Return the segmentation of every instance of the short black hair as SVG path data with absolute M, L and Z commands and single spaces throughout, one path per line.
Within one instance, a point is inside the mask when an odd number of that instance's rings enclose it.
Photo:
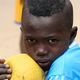
M 68 31 L 69 30 L 72 28 L 73 24 L 73 7 L 70 1 L 71 0 L 24 0 L 24 3 L 22 15 L 22 22 L 21 20 L 22 25 L 23 27 L 23 25 L 30 15 L 31 13 L 31 15 L 39 17 L 40 16 L 44 17 L 51 16 L 55 14 L 61 13 L 60 12 L 64 14 L 63 16 L 65 17 L 65 23 L 67 27 Z
M 26 3 L 28 6 L 30 14 L 34 15 L 35 16 L 50 16 L 56 13 L 63 11 L 65 4 L 65 0 L 25 0 L 24 3 L 25 9 L 26 7 Z

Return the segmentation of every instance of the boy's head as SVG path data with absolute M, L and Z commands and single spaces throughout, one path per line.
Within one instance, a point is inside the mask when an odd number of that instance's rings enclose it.
M 73 22 L 73 11 L 72 6 L 69 0 L 25 0 L 24 5 L 22 16 L 22 28 L 21 26 L 22 33 L 22 39 L 21 44 L 23 52 L 28 53 L 29 53 L 30 56 L 42 67 L 44 71 L 49 69 L 50 66 L 52 62 L 53 61 L 58 57 L 65 51 L 67 50 L 70 44 L 74 39 L 76 35 L 77 29 L 76 27 L 72 28 Z

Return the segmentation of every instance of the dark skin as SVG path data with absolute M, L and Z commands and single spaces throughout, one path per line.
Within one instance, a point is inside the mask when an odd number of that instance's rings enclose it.
M 26 21 L 21 28 L 23 37 L 21 38 L 23 38 L 22 43 L 24 44 L 23 48 L 24 48 L 23 52 L 28 53 L 41 67 L 44 71 L 49 70 L 51 63 L 57 58 L 61 55 L 62 55 L 64 51 L 66 51 L 68 47 L 75 37 L 77 29 L 75 26 L 73 29 L 68 30 L 66 27 L 67 27 L 65 23 L 65 22 L 64 18 L 65 19 L 61 13 L 60 14 L 54 15 L 50 17 L 38 17 L 31 15 L 30 16 L 29 20 Z
M 11 78 L 11 74 L 12 72 L 9 66 L 10 65 L 4 64 L 5 60 L 4 59 L 0 59 L 0 80 L 9 79 Z
M 66 28 L 70 25 L 66 24 L 66 18 L 64 16 L 66 15 L 62 13 L 58 13 L 51 16 L 47 17 L 37 17 L 30 14 L 27 19 L 25 16 L 24 22 L 21 28 L 22 33 L 21 46 L 23 47 L 23 51 L 21 51 L 26 53 L 24 54 L 29 54 L 41 67 L 44 71 L 45 71 L 49 70 L 50 66 L 53 61 L 64 53 L 68 48 L 71 43 L 74 39 L 76 35 L 77 31 L 77 27 L 72 28 L 68 29 Z M 4 60 L 0 60 L 0 80 L 9 79 L 10 79 L 11 75 L 11 71 L 9 67 L 8 65 L 7 67 L 5 63 L 4 65 Z M 9 74 L 9 76 L 8 76 L 4 74 Z M 3 74 L 3 78 L 2 76 Z

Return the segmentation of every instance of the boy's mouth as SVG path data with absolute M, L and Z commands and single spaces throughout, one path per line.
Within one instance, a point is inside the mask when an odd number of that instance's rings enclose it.
M 50 61 L 49 59 L 40 59 L 36 60 L 38 63 L 46 63 Z
M 49 61 L 45 62 L 38 62 L 39 66 L 44 70 L 46 70 L 48 67 L 49 69 L 50 63 Z
M 49 60 L 41 60 L 37 61 L 38 64 L 43 67 L 44 66 L 46 66 L 50 64 Z
M 45 61 L 47 62 L 38 62 L 39 64 L 44 65 L 49 64 L 49 61 Z

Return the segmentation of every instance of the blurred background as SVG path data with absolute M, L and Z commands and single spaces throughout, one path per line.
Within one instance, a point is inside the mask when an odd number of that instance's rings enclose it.
M 20 29 L 20 25 L 19 24 L 15 24 L 15 12 L 16 0 L 0 0 L 0 58 L 6 58 L 15 54 L 21 53 L 20 52 L 20 44 L 19 46 L 20 40 L 20 33 L 21 35 Z M 77 26 L 78 26 L 78 31 L 76 39 L 76 40 L 80 45 L 80 0 L 71 0 L 73 6 L 74 12 L 74 24 L 72 25 Z

